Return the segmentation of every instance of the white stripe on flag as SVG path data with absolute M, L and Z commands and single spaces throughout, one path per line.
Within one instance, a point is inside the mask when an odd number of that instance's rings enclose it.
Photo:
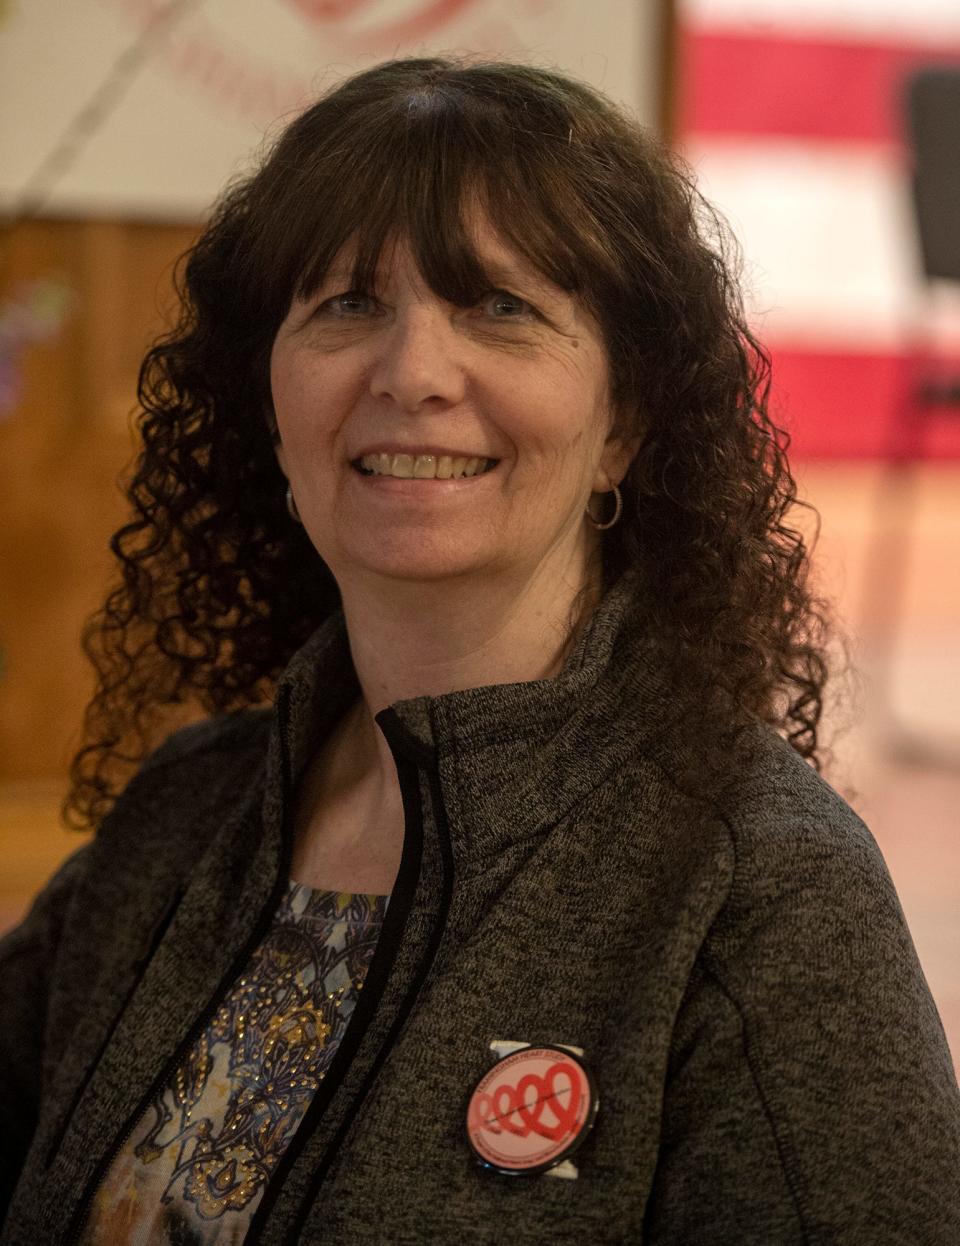
M 745 34 L 749 29 L 777 30 L 853 40 L 902 40 L 905 36 L 919 41 L 960 36 L 960 2 L 954 0 L 866 0 L 681 0 L 680 13 L 682 23 L 694 29 L 740 28 Z
M 693 167 L 701 190 L 725 217 L 745 253 L 744 275 L 750 312 L 762 336 L 842 349 L 845 345 L 869 351 L 897 348 L 917 305 L 920 279 L 910 203 L 901 167 L 886 151 L 863 145 L 821 145 L 781 142 L 697 142 L 694 136 L 684 144 L 684 154 Z M 941 294 L 948 337 L 960 339 L 949 294 Z

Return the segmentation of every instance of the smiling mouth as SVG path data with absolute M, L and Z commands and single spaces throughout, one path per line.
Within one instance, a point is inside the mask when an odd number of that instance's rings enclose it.
M 389 454 L 371 454 L 352 461 L 351 466 L 364 476 L 380 476 L 407 479 L 458 479 L 482 475 L 494 468 L 500 460 L 477 456 L 468 456 Z

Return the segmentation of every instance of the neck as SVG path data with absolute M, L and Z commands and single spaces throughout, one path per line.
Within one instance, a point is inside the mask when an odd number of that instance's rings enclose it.
M 358 774 L 364 774 L 379 787 L 394 780 L 394 763 L 389 748 L 374 721 L 375 713 L 397 701 L 424 695 L 433 696 L 471 688 L 549 678 L 560 672 L 574 638 L 577 625 L 591 614 L 600 597 L 600 572 L 585 550 L 563 567 L 544 564 L 532 575 L 474 577 L 418 583 L 350 575 L 339 580 L 352 657 L 363 695 L 341 728 Z

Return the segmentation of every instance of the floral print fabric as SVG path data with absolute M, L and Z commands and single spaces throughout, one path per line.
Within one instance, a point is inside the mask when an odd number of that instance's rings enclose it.
M 389 897 L 314 890 L 292 880 L 270 930 L 195 1045 L 142 1116 L 97 1191 L 82 1241 L 88 1246 L 122 1243 L 136 1246 L 232 1246 L 241 1242 L 274 1168 L 295 1133 L 334 1055 L 354 1009 L 379 933 Z

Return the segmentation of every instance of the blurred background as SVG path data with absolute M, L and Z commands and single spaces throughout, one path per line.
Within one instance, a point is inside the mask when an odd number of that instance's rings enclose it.
M 773 359 L 772 411 L 789 433 L 799 492 L 821 515 L 813 571 L 843 625 L 849 671 L 837 681 L 825 728 L 834 753 L 827 777 L 868 822 L 887 861 L 956 1059 L 960 1057 L 960 191 L 960 5 L 943 0 L 577 0 L 71 0 L 0 0 L 0 931 L 19 921 L 43 881 L 84 838 L 61 827 L 58 810 L 92 682 L 78 643 L 83 621 L 101 602 L 112 569 L 107 540 L 125 517 L 118 485 L 133 456 L 131 423 L 140 358 L 171 312 L 173 263 L 194 238 L 215 195 L 287 118 L 343 76 L 392 56 L 464 51 L 558 67 L 600 87 L 677 145 L 739 242 L 750 317 Z M 816 518 L 799 509 L 794 520 L 814 539 Z

